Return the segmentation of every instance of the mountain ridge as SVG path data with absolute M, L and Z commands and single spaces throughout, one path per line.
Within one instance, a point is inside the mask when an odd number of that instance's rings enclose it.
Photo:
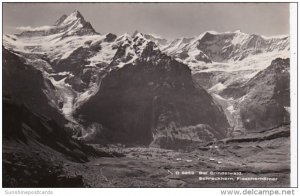
M 68 15 L 62 15 L 54 24 L 54 28 L 49 30 L 25 31 L 23 35 L 4 35 L 4 47 L 21 58 L 28 64 L 41 71 L 53 89 L 47 86 L 47 96 L 51 95 L 52 101 L 56 103 L 55 107 L 70 122 L 65 126 L 81 138 L 82 138 L 101 126 L 93 123 L 88 126 L 82 125 L 81 118 L 74 118 L 77 109 L 91 100 L 102 90 L 101 86 L 106 79 L 111 77 L 111 73 L 123 75 L 124 70 L 132 70 L 137 76 L 132 73 L 128 73 L 124 75 L 138 77 L 138 73 L 144 74 L 145 78 L 152 77 L 151 72 L 159 70 L 168 73 L 172 68 L 171 64 L 185 64 L 187 71 L 192 71 L 190 76 L 195 84 L 205 87 L 202 91 L 207 91 L 213 96 L 209 99 L 217 99 L 213 93 L 219 93 L 225 88 L 235 83 L 245 83 L 259 72 L 267 68 L 271 60 L 275 58 L 289 55 L 289 37 L 270 38 L 263 36 L 246 34 L 239 31 L 218 33 L 210 30 L 192 38 L 181 38 L 170 41 L 156 35 L 146 34 L 136 31 L 133 35 L 125 34 L 118 36 L 112 33 L 102 35 L 96 32 L 90 23 L 85 20 L 79 11 L 75 11 Z M 211 133 L 214 128 L 210 122 L 210 128 L 194 123 L 187 130 L 194 130 L 204 129 Z M 156 80 L 164 81 L 166 76 L 166 86 L 175 84 L 167 82 L 172 76 L 166 74 Z M 144 64 L 154 67 L 142 70 L 137 66 Z M 132 81 L 134 86 L 138 83 L 130 78 L 124 79 L 124 85 L 127 81 Z M 205 80 L 206 74 L 213 74 L 211 81 Z M 150 86 L 155 85 L 158 81 L 148 81 Z M 162 138 L 171 133 L 167 131 L 160 135 Z M 186 130 L 176 126 L 177 131 L 187 132 Z M 202 82 L 196 78 L 198 72 L 202 78 Z M 165 143 L 164 139 L 158 139 L 156 145 L 161 141 Z M 149 131 L 149 138 L 154 138 Z M 162 61 L 166 66 L 161 66 Z M 150 73 L 144 73 L 147 69 Z M 123 84 L 118 83 L 121 87 Z
M 38 30 L 33 29 L 28 31 L 25 31 L 19 34 L 16 34 L 16 36 L 21 37 L 30 37 L 41 36 L 45 36 L 63 33 L 62 37 L 70 36 L 73 35 L 77 35 L 81 36 L 86 35 L 91 35 L 98 34 L 89 22 L 87 22 L 78 10 L 73 11 L 70 15 L 63 15 L 55 22 L 53 26 L 45 26 L 43 30 L 43 28 L 34 28 Z

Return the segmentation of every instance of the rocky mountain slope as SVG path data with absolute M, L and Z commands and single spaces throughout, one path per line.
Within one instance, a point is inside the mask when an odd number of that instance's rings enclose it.
M 68 121 L 64 117 L 55 107 L 54 99 L 50 99 L 53 94 L 47 90 L 55 88 L 50 81 L 43 77 L 42 72 L 29 65 L 24 63 L 23 59 L 3 48 L 3 63 L 2 67 L 3 79 L 3 129 L 2 133 L 3 139 L 3 186 L 8 187 L 35 187 L 84 186 L 83 181 L 77 176 L 67 177 L 62 170 L 63 162 L 68 161 L 81 163 L 89 161 L 89 156 L 113 156 L 108 153 L 97 151 L 93 148 L 86 145 L 73 138 L 63 127 Z
M 285 59 L 277 58 L 265 69 L 256 74 L 254 77 L 245 82 L 241 82 L 237 81 L 227 86 L 219 82 L 219 86 L 216 85 L 208 89 L 217 102 L 221 104 L 232 127 L 232 132 L 237 132 L 245 134 L 246 132 L 253 131 L 257 131 L 276 127 L 283 124 L 288 124 L 290 120 L 290 74 L 289 72 L 290 62 L 289 58 Z M 201 83 L 202 79 L 197 81 Z
M 195 137 L 191 140 L 211 140 L 215 138 L 221 138 L 225 136 L 228 124 L 221 108 L 213 101 L 211 96 L 202 88 L 198 86 L 193 82 L 189 68 L 185 65 L 175 60 L 160 52 L 157 47 L 153 42 L 149 41 L 137 60 L 109 73 L 102 81 L 99 91 L 76 112 L 81 115 L 83 120 L 101 124 L 109 130 L 104 133 L 109 140 L 114 141 L 148 145 L 151 143 L 160 146 L 169 141 L 170 145 L 174 146 L 179 145 L 176 140 L 187 143 L 191 141 L 189 134 L 181 131 L 180 128 L 192 125 L 197 125 L 199 126 L 195 133 Z
M 113 34 L 101 35 L 91 30 L 92 28 L 77 10 L 68 16 L 58 20 L 55 25 L 51 27 L 51 31 L 47 30 L 36 30 L 28 31 L 24 34 L 16 35 L 6 35 L 4 38 L 4 47 L 8 50 L 16 54 L 23 59 L 26 64 L 30 65 L 41 72 L 52 88 L 46 88 L 53 96 L 47 95 L 55 107 L 69 122 L 66 126 L 75 132 L 81 132 L 81 126 L 73 117 L 73 111 L 82 103 L 98 91 L 101 80 L 109 70 L 114 67 L 108 67 L 117 51 L 118 46 L 125 42 L 129 35 L 120 36 L 117 40 L 117 36 Z
M 216 32 L 206 32 L 196 37 L 179 39 L 168 47 L 164 47 L 163 51 L 173 56 L 180 61 L 186 63 L 192 68 L 193 77 L 197 83 L 205 88 L 223 108 L 229 122 L 232 127 L 231 133 L 238 134 L 245 134 L 245 131 L 258 130 L 274 127 L 280 124 L 289 122 L 289 118 L 285 108 L 289 108 L 289 104 L 282 105 L 270 97 L 276 94 L 272 89 L 278 84 L 286 94 L 280 97 L 287 103 L 289 99 L 289 60 L 284 61 L 288 68 L 277 68 L 281 70 L 269 75 L 269 71 L 275 61 L 281 61 L 277 58 L 285 59 L 289 58 L 289 36 L 266 37 L 259 35 L 251 35 L 238 31 L 233 32 L 218 33 Z M 249 108 L 252 104 L 252 118 L 261 119 L 270 125 L 254 125 L 248 126 L 250 121 L 255 124 L 249 117 Z M 249 90 L 248 85 L 257 79 L 256 86 L 252 89 L 271 89 L 266 91 L 253 90 L 253 95 L 246 96 Z M 206 60 L 194 60 L 199 55 L 203 56 L 202 53 L 206 55 Z M 258 105 L 262 104 L 262 99 L 265 99 L 264 108 L 259 109 Z M 268 115 L 270 107 L 277 111 L 270 112 L 274 115 Z M 262 80 L 257 78 L 263 72 Z M 276 78 L 281 78 L 280 82 L 275 82 Z M 266 102 L 267 99 L 273 103 Z
M 262 130 L 272 128 L 284 124 L 289 123 L 290 119 L 289 117 L 290 115 L 289 111 L 290 105 L 290 75 L 289 71 L 290 59 L 281 59 L 279 58 L 272 61 L 271 65 L 266 69 L 260 72 L 243 86 L 241 88 L 245 88 L 247 93 L 242 97 L 243 101 L 240 102 L 240 114 L 244 125 L 247 130 Z
M 55 120 L 58 124 L 63 125 L 68 121 L 64 117 L 55 107 L 59 104 L 53 92 L 56 89 L 48 78 L 44 78 L 42 72 L 27 64 L 25 64 L 24 60 L 15 54 L 3 48 L 3 63 L 2 67 L 3 87 L 3 96 L 8 97 L 14 101 L 15 103 L 24 104 L 34 112 L 43 114 L 49 118 Z
M 223 137 L 228 133 L 228 121 L 232 127 L 243 127 L 247 118 L 234 108 L 244 105 L 236 101 L 242 97 L 235 96 L 238 92 L 230 88 L 237 86 L 243 88 L 254 76 L 267 68 L 275 57 L 289 57 L 289 36 L 273 37 L 266 37 L 258 35 L 249 35 L 239 31 L 220 33 L 210 31 L 191 38 L 181 38 L 170 41 L 152 34 L 143 34 L 137 31 L 132 35 L 126 34 L 118 36 L 111 33 L 104 35 L 98 34 L 77 10 L 68 16 L 64 15 L 56 21 L 54 25 L 41 27 L 15 35 L 5 35 L 3 41 L 5 50 L 19 57 L 26 64 L 40 71 L 43 93 L 46 97 L 45 105 L 47 101 L 55 111 L 63 115 L 67 122 L 63 122 L 66 128 L 80 139 L 87 141 L 109 141 L 128 142 L 125 136 L 132 134 L 131 142 L 169 147 L 175 146 L 171 143 L 184 146 L 190 140 L 197 142 Z M 93 113 L 100 113 L 96 117 Z
M 224 137 L 228 124 L 222 110 L 201 87 L 196 87 L 192 80 L 189 68 L 160 52 L 159 47 L 150 40 L 166 44 L 163 40 L 151 35 L 144 35 L 138 32 L 132 36 L 125 34 L 118 37 L 112 34 L 100 35 L 91 30 L 79 12 L 74 12 L 68 16 L 60 18 L 51 29 L 25 32 L 15 36 L 6 36 L 4 40 L 4 46 L 15 52 L 29 64 L 42 71 L 44 76 L 51 85 L 56 108 L 62 113 L 69 122 L 66 127 L 75 133 L 80 138 L 86 140 L 91 133 L 96 134 L 95 129 L 102 129 L 107 130 L 103 139 L 112 142 L 129 142 L 149 145 L 156 134 L 157 128 L 170 131 L 175 128 L 200 124 L 203 128 L 196 132 L 199 141 L 203 141 L 202 136 L 208 139 Z M 137 117 L 128 114 L 133 112 L 135 107 L 138 112 L 133 114 L 144 118 L 140 123 Z M 175 138 L 169 133 L 163 133 L 162 138 Z M 190 94 L 189 103 L 183 98 L 184 94 Z M 102 111 L 96 118 L 89 114 Z M 76 115 L 80 118 L 74 118 L 74 111 L 78 108 Z M 165 108 L 158 108 L 160 103 Z M 206 113 L 213 117 L 208 119 Z M 214 117 L 220 121 L 213 122 Z M 178 96 L 178 100 L 171 100 Z M 98 94 L 104 97 L 99 99 Z M 111 97 L 108 101 L 105 96 Z M 112 113 L 110 108 L 115 108 Z M 163 111 L 154 111 L 158 109 Z

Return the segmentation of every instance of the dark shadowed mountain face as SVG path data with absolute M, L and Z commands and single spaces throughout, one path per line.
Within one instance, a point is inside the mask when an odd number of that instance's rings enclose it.
M 154 42 L 149 42 L 140 57 L 135 64 L 127 64 L 122 68 L 112 71 L 104 78 L 97 94 L 88 101 L 76 112 L 78 117 L 82 118 L 86 123 L 91 122 L 96 122 L 101 124 L 109 130 L 105 134 L 108 140 L 117 142 L 130 143 L 149 145 L 153 139 L 160 140 L 157 138 L 173 138 L 172 134 L 176 134 L 176 128 L 192 125 L 205 124 L 211 131 L 213 137 L 220 138 L 224 137 L 228 126 L 227 120 L 222 110 L 213 102 L 212 98 L 205 90 L 200 87 L 195 85 L 191 77 L 190 69 L 185 65 L 174 60 L 154 48 Z
M 112 156 L 104 152 L 97 151 L 93 148 L 82 143 L 68 135 L 62 127 L 57 124 L 54 120 L 43 115 L 33 112 L 24 105 L 15 103 L 12 99 L 4 97 L 3 102 L 3 149 L 3 187 L 85 187 L 84 183 L 81 177 L 76 175 L 71 177 L 66 176 L 63 170 L 63 162 L 70 161 L 80 163 L 89 162 L 89 157 L 104 156 Z
M 20 141 L 25 143 L 29 145 L 34 145 L 36 141 L 41 144 L 44 148 L 48 147 L 55 151 L 62 153 L 66 158 L 75 161 L 80 162 L 84 162 L 88 160 L 86 155 L 87 155 L 93 152 L 92 149 L 80 143 L 68 136 L 64 129 L 59 126 L 52 120 L 42 115 L 33 112 L 29 110 L 26 106 L 17 104 L 10 99 L 5 98 L 4 103 L 4 110 L 5 116 L 3 120 L 4 130 L 3 135 L 4 139 L 14 141 Z
M 271 64 L 265 69 L 257 73 L 250 79 L 248 81 L 236 79 L 226 87 L 226 85 L 218 90 L 214 89 L 213 87 L 209 87 L 209 92 L 213 94 L 215 99 L 222 105 L 227 115 L 227 118 L 231 119 L 231 125 L 234 129 L 247 131 L 245 132 L 263 130 L 273 128 L 285 124 L 289 124 L 290 118 L 290 74 L 289 69 L 290 62 L 289 58 L 286 59 L 278 58 L 271 62 Z M 231 73 L 224 74 L 215 72 L 214 74 L 197 75 L 197 81 L 200 83 L 205 82 L 208 86 L 212 83 L 216 83 L 215 79 L 219 82 L 223 79 L 228 81 L 232 78 L 239 78 L 235 74 Z M 198 78 L 201 76 L 207 76 L 207 82 Z
M 88 157 L 93 156 L 112 156 L 107 153 L 98 152 L 93 148 L 86 145 L 71 137 L 63 127 L 68 121 L 57 109 L 53 103 L 57 99 L 51 99 L 54 95 L 50 95 L 55 88 L 51 82 L 46 78 L 44 78 L 42 72 L 27 64 L 22 58 L 3 48 L 3 63 L 2 67 L 3 79 L 3 129 L 2 133 L 3 137 L 3 187 L 83 187 L 84 183 L 80 176 L 66 177 L 63 170 L 63 162 L 70 161 L 82 163 L 89 161 Z
M 289 71 L 290 61 L 289 59 L 281 59 L 279 58 L 272 61 L 271 65 L 266 69 L 260 72 L 247 83 L 243 88 L 247 89 L 244 101 L 241 102 L 240 107 L 241 117 L 246 129 L 251 130 L 262 130 L 272 128 L 289 122 L 290 94 L 290 75 Z
M 66 121 L 62 114 L 61 115 L 55 107 L 56 99 L 51 99 L 51 93 L 48 89 L 55 89 L 52 83 L 46 78 L 44 78 L 41 71 L 37 70 L 30 65 L 25 64 L 25 63 L 21 58 L 7 50 L 3 47 L 3 63 L 2 67 L 3 87 L 3 95 L 10 98 L 17 103 L 23 104 L 30 108 L 33 111 L 39 113 L 48 117 L 54 120 L 58 123 L 62 125 L 66 123 Z M 48 97 L 45 92 L 49 92 Z

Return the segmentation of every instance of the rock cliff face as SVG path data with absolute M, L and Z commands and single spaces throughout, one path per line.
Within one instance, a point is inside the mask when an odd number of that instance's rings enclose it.
M 25 63 L 21 58 L 7 50 L 3 47 L 3 65 L 2 69 L 3 75 L 3 95 L 13 100 L 14 102 L 26 105 L 28 107 L 33 111 L 49 117 L 54 120 L 59 124 L 63 124 L 66 123 L 66 119 L 59 113 L 55 107 L 56 103 L 58 106 L 57 100 L 52 96 L 54 96 L 50 90 L 55 88 L 52 84 L 48 79 L 44 79 L 41 71 L 37 70 L 30 65 L 25 64 Z
M 84 162 L 88 161 L 87 155 L 96 155 L 96 151 L 92 148 L 85 145 L 73 139 L 67 134 L 63 128 L 59 126 L 56 122 L 40 114 L 35 113 L 30 110 L 25 106 L 20 104 L 17 104 L 9 98 L 5 98 L 4 103 L 4 111 L 5 116 L 3 120 L 4 129 L 3 136 L 4 140 L 8 143 L 16 141 L 22 142 L 30 146 L 36 147 L 37 143 L 42 146 L 40 147 L 49 153 L 52 151 L 55 151 L 61 153 L 63 157 L 76 162 Z
M 80 175 L 71 175 L 63 168 L 66 163 L 82 164 L 89 161 L 89 157 L 106 156 L 112 156 L 108 153 L 97 151 L 92 147 L 86 145 L 71 137 L 66 132 L 64 128 L 59 125 L 52 119 L 45 116 L 45 115 L 34 112 L 23 104 L 17 103 L 10 98 L 4 97 L 3 100 L 3 132 L 2 130 L 3 142 L 2 154 L 3 160 L 3 187 L 84 187 L 85 184 Z
M 53 150 L 61 153 L 68 158 L 78 162 L 88 161 L 85 153 L 89 153 L 91 149 L 71 138 L 63 127 L 68 122 L 60 112 L 55 108 L 55 104 L 51 103 L 50 97 L 49 93 L 51 88 L 55 89 L 49 80 L 45 79 L 40 71 L 35 69 L 30 65 L 25 64 L 18 56 L 5 49 L 3 49 L 3 88 L 3 138 L 8 141 L 8 145 L 11 145 L 10 142 L 17 141 L 21 141 L 28 145 L 36 145 L 37 142 L 44 146 L 47 146 Z M 78 153 L 75 152 L 77 149 Z
M 178 128 L 193 125 L 202 124 L 206 126 L 207 134 L 201 134 L 202 129 L 198 131 L 200 140 L 209 135 L 213 138 L 223 138 L 228 127 L 228 123 L 224 114 L 221 108 L 213 102 L 212 97 L 202 88 L 198 86 L 193 82 L 189 68 L 185 65 L 160 52 L 153 42 L 149 42 L 135 63 L 126 64 L 121 68 L 110 72 L 102 81 L 99 91 L 77 111 L 77 116 L 81 118 L 86 122 L 95 122 L 100 123 L 110 131 L 105 133 L 108 140 L 118 142 L 149 145 L 151 143 L 159 146 L 165 143 L 164 139 L 169 140 L 174 140 L 176 133 L 182 134 Z M 177 137 L 181 140 L 183 139 L 188 141 L 188 139 L 183 137 Z
M 269 129 L 285 124 L 289 124 L 290 119 L 290 74 L 289 70 L 290 62 L 289 58 L 286 59 L 278 58 L 271 62 L 271 64 L 265 69 L 255 74 L 252 78 L 245 81 L 239 80 L 238 79 L 234 82 L 229 84 L 221 83 L 220 79 L 228 77 L 234 77 L 229 74 L 218 74 L 219 78 L 218 78 L 212 74 L 206 76 L 210 77 L 210 82 L 216 83 L 216 80 L 220 81 L 212 87 L 208 87 L 208 90 L 222 106 L 226 113 L 232 127 L 233 131 L 240 131 L 245 134 L 252 131 L 257 131 Z M 205 81 L 198 79 L 200 83 Z M 210 85 L 208 81 L 207 85 Z
M 271 65 L 266 69 L 260 72 L 242 87 L 240 88 L 246 89 L 246 94 L 242 96 L 244 96 L 243 100 L 240 104 L 240 111 L 242 120 L 244 125 L 247 130 L 255 130 L 253 131 L 268 129 L 276 127 L 280 125 L 289 123 L 290 95 L 290 75 L 289 71 L 290 61 L 289 59 L 281 59 L 279 58 L 272 61 Z

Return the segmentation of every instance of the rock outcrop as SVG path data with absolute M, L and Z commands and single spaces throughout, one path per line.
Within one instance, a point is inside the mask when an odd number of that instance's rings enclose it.
M 213 138 L 223 138 L 228 127 L 228 123 L 222 109 L 215 103 L 210 95 L 202 88 L 196 85 L 192 79 L 190 69 L 185 65 L 160 52 L 153 42 L 149 42 L 137 60 L 133 63 L 126 64 L 122 68 L 111 71 L 102 81 L 99 91 L 76 112 L 78 117 L 86 122 L 95 122 L 100 123 L 110 131 L 104 134 L 111 141 L 124 143 L 149 145 L 151 142 L 161 146 L 162 137 L 166 137 L 169 140 L 173 140 L 178 128 L 188 126 L 201 124 L 205 125 L 206 129 Z M 204 139 L 204 135 L 200 135 L 202 130 L 198 130 L 199 138 Z

